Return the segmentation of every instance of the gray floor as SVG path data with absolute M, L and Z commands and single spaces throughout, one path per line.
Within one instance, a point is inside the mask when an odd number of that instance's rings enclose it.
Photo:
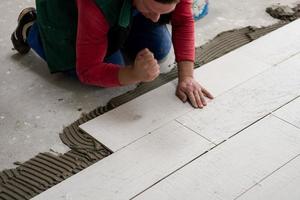
M 104 105 L 111 98 L 134 88 L 135 86 L 110 89 L 106 89 L 86 86 L 82 85 L 78 81 L 60 74 L 50 75 L 47 68 L 46 64 L 32 52 L 25 56 L 21 56 L 11 50 L 12 46 L 10 40 L 10 35 L 16 25 L 17 16 L 22 8 L 34 5 L 34 0 L 2 0 L 0 4 L 1 17 L 0 18 L 0 63 L 2 63 L 0 70 L 0 156 L 0 170 L 7 168 L 14 167 L 13 162 L 18 161 L 25 161 L 37 154 L 39 152 L 49 151 L 51 149 L 58 152 L 64 152 L 68 149 L 61 142 L 58 135 L 62 128 L 75 120 L 80 116 L 82 112 L 87 112 L 99 106 Z M 277 22 L 264 12 L 265 8 L 269 5 L 279 2 L 286 4 L 300 2 L 299 0 L 254 0 L 250 1 L 242 0 L 216 0 L 211 2 L 209 15 L 204 19 L 196 24 L 196 44 L 200 45 L 211 39 L 220 32 L 234 28 L 243 27 L 249 25 L 254 25 L 258 26 L 271 24 Z

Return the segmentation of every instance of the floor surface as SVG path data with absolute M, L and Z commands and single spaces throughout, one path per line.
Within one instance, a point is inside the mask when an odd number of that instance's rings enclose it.
M 241 199 L 281 199 L 298 200 L 300 196 L 298 188 L 300 183 L 299 165 L 300 151 L 300 33 L 300 19 L 298 19 L 195 70 L 195 78 L 213 91 L 215 98 L 205 109 L 194 109 L 176 99 L 170 90 L 175 88 L 176 80 L 168 83 L 85 123 L 79 127 L 115 152 L 114 153 L 37 196 L 33 200 L 68 199 L 76 200 L 101 198 L 105 199 L 176 200 L 187 199 L 196 200 L 200 198 L 212 200 L 224 199 L 228 200 Z
M 0 82 L 1 80 L 0 92 L 0 170 L 13 167 L 15 161 L 25 161 L 34 156 L 40 152 L 45 152 L 51 149 L 57 152 L 64 152 L 68 149 L 61 142 L 58 135 L 62 128 L 75 120 L 80 116 L 82 112 L 87 112 L 99 106 L 104 105 L 111 98 L 134 88 L 134 86 L 111 89 L 96 88 L 82 85 L 78 81 L 60 74 L 50 75 L 44 62 L 40 59 L 32 52 L 25 56 L 19 56 L 16 52 L 11 50 L 10 34 L 14 30 L 19 12 L 25 7 L 35 5 L 33 0 L 22 1 L 20 0 L 3 0 L 0 4 L 0 28 L 0 60 L 1 64 L 0 73 Z M 220 32 L 234 28 L 242 27 L 250 25 L 254 25 L 258 26 L 271 24 L 277 21 L 269 16 L 264 12 L 265 8 L 271 4 L 280 2 L 286 4 L 300 2 L 296 0 L 267 0 L 263 1 L 259 0 L 247 1 L 234 0 L 226 1 L 216 0 L 210 2 L 210 14 L 196 25 L 196 45 L 203 44 Z

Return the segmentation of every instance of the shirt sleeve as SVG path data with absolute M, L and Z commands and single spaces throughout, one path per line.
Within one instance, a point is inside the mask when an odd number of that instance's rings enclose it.
M 176 60 L 176 62 L 185 61 L 190 61 L 194 62 L 195 58 L 195 49 L 194 22 L 192 10 L 192 0 L 181 0 L 177 5 L 175 9 L 172 14 L 171 22 L 172 26 L 172 40 L 174 48 Z
M 77 0 L 78 14 L 78 26 L 77 30 L 76 51 L 76 70 L 78 77 L 80 81 L 86 84 L 103 87 L 111 87 L 120 86 L 118 75 L 119 74 L 120 66 L 115 64 L 104 63 L 104 59 L 107 52 L 107 48 L 108 44 L 107 34 L 109 30 L 109 25 L 101 11 L 93 1 L 94 0 Z

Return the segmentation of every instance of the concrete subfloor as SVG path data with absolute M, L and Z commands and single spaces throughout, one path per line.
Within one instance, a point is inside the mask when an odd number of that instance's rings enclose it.
M 18 161 L 23 162 L 34 156 L 40 152 L 46 152 L 52 150 L 62 153 L 69 149 L 61 143 L 58 133 L 66 126 L 78 118 L 82 112 L 87 112 L 99 106 L 104 105 L 112 98 L 134 88 L 134 86 L 108 89 L 86 86 L 79 83 L 79 81 L 61 74 L 49 74 L 46 63 L 40 59 L 32 52 L 25 56 L 19 56 L 16 52 L 11 50 L 10 34 L 14 30 L 19 12 L 25 7 L 34 5 L 34 0 L 2 0 L 0 4 L 0 28 L 0 64 L 1 62 L 0 74 L 0 170 L 8 168 L 14 167 L 13 162 Z M 275 3 L 281 3 L 287 5 L 293 5 L 300 2 L 299 0 L 254 0 L 250 1 L 242 0 L 211 0 L 209 15 L 196 24 L 196 45 L 198 46 L 203 44 L 214 37 L 220 32 L 249 25 L 262 26 L 274 24 L 277 20 L 270 17 L 265 11 L 266 7 Z

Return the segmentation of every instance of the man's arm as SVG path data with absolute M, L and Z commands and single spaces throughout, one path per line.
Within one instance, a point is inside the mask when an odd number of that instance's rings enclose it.
M 182 61 L 178 63 L 178 78 L 181 79 L 185 77 L 186 77 L 194 78 L 194 62 L 188 61 Z
M 194 21 L 192 11 L 192 0 L 181 0 L 176 7 L 176 8 L 172 15 L 172 38 L 175 52 L 176 60 L 178 64 L 178 84 L 176 94 L 183 102 L 189 100 L 193 106 L 197 108 L 201 108 L 206 105 L 206 101 L 204 97 L 213 98 L 213 96 L 194 79 L 194 69 L 195 51 L 194 42 L 195 44 L 194 33 Z
M 93 0 L 77 0 L 78 14 L 78 24 L 76 50 L 77 57 L 76 64 L 76 70 L 79 78 L 83 83 L 103 87 L 112 87 L 133 84 L 143 81 L 144 82 L 151 81 L 159 75 L 159 67 L 152 53 L 147 49 L 141 50 L 132 66 L 120 66 L 115 64 L 107 63 L 103 61 L 106 55 L 108 43 L 107 35 L 109 30 L 109 26 L 104 16 Z
M 81 82 L 91 85 L 103 87 L 112 87 L 121 85 L 119 81 L 118 77 L 120 66 L 115 64 L 105 63 L 103 61 L 106 55 L 108 43 L 107 36 L 109 26 L 104 16 L 93 0 L 77 0 L 78 14 L 78 26 L 77 30 L 76 53 L 76 68 L 77 74 Z

